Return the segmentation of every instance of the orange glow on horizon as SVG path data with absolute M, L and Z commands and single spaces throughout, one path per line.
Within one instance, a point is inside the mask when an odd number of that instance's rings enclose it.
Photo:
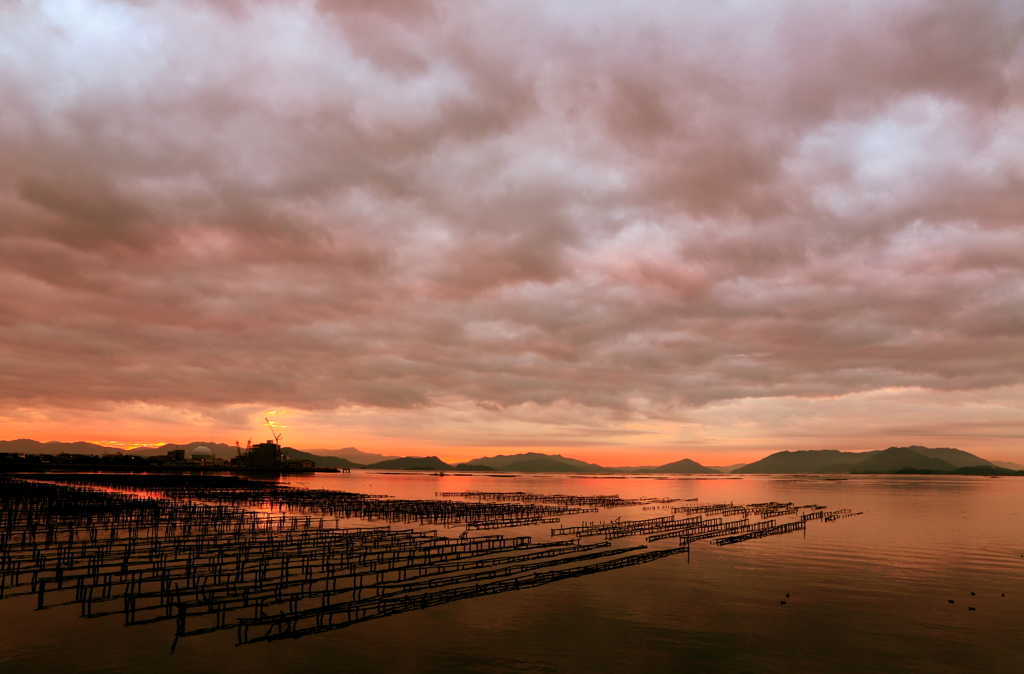
M 392 438 L 361 434 L 347 436 L 344 441 L 329 442 L 299 437 L 290 442 L 286 438 L 283 444 L 301 450 L 331 450 L 354 447 L 364 452 L 400 456 L 435 456 L 452 465 L 477 458 L 533 452 L 562 456 L 608 467 L 657 466 L 688 458 L 706 466 L 724 466 L 755 461 L 782 450 L 823 449 L 819 444 L 783 444 L 776 440 L 747 447 L 614 447 L 547 445 L 515 445 L 442 446 L 428 441 L 396 441 Z M 185 444 L 193 442 L 218 443 L 233 446 L 236 441 L 244 445 L 250 439 L 254 442 L 266 440 L 258 431 L 225 435 L 205 429 L 184 430 L 152 440 L 156 433 L 138 432 L 112 439 L 113 433 L 87 434 L 68 429 L 43 434 L 24 427 L 19 434 L 8 427 L 5 439 L 29 438 L 42 442 L 87 442 L 112 449 L 131 450 L 138 447 L 157 447 L 167 444 Z M 1020 461 L 1020 457 L 999 448 L 973 448 L 963 443 L 934 442 L 930 446 L 956 445 L 990 460 Z M 866 451 L 894 445 L 914 444 L 913 440 L 893 440 L 868 446 L 828 447 L 848 451 Z
M 40 441 L 89 442 L 114 449 L 196 442 L 219 443 L 231 446 L 270 439 L 270 428 L 284 430 L 283 444 L 302 450 L 328 450 L 354 447 L 364 452 L 393 456 L 435 456 L 452 464 L 483 457 L 532 452 L 554 454 L 604 466 L 658 466 L 688 458 L 710 467 L 753 462 L 778 451 L 832 449 L 847 451 L 863 451 L 918 444 L 933 447 L 956 447 L 988 459 L 1024 463 L 1024 450 L 1013 426 L 987 437 L 921 431 L 897 427 L 898 432 L 890 432 L 885 423 L 869 424 L 900 403 L 885 394 L 857 394 L 841 401 L 852 409 L 846 417 L 836 414 L 821 422 L 814 414 L 834 409 L 837 401 L 764 400 L 709 407 L 692 413 L 685 423 L 662 420 L 642 420 L 619 424 L 601 418 L 598 411 L 577 407 L 529 407 L 482 413 L 473 405 L 460 403 L 423 409 L 342 408 L 331 411 L 311 411 L 283 408 L 232 407 L 205 412 L 137 403 L 98 411 L 49 408 L 16 409 L 0 416 L 1 439 L 29 438 Z M 772 426 L 767 422 L 783 404 L 791 407 L 788 417 L 801 420 L 796 426 Z M 992 414 L 1008 414 L 1009 407 L 991 406 Z

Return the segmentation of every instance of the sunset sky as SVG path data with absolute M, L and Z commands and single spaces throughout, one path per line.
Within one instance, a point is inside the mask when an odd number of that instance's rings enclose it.
M 0 0 L 0 439 L 85 440 L 114 444 L 265 439 L 264 416 L 283 427 L 285 445 L 463 458 L 541 450 L 611 465 L 658 464 L 687 456 L 710 466 L 750 460 L 781 449 L 879 449 L 903 443 L 958 447 L 990 458 L 1024 462 L 1024 5 L 1018 1 L 701 2 L 499 1 L 41 1 Z

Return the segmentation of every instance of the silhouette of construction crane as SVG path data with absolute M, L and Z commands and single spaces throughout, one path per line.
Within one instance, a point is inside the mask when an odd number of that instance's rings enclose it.
M 275 444 L 280 445 L 280 441 L 283 435 L 277 433 L 274 429 L 274 427 L 268 418 L 264 418 L 266 423 L 270 429 L 274 438 Z

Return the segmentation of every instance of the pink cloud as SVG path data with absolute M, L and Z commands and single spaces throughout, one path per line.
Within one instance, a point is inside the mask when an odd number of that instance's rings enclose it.
M 448 3 L 135 3 L 100 0 L 0 7 L 0 87 L 6 94 L 0 121 L 0 414 L 149 405 L 221 418 L 217 410 L 285 407 L 345 425 L 346 410 L 425 415 L 421 432 L 439 441 L 459 426 L 529 416 L 530 432 L 504 426 L 515 442 L 563 442 L 567 436 L 545 411 L 565 404 L 590 419 L 574 436 L 582 447 L 607 431 L 626 447 L 638 444 L 623 423 L 682 424 L 708 405 L 852 395 L 891 389 L 944 393 L 1014 390 L 1024 378 L 1022 264 L 1024 64 L 1018 8 L 995 2 L 664 4 L 627 12 L 614 3 L 496 3 L 470 7 Z M 835 413 L 838 428 L 859 412 L 852 406 Z M 750 442 L 774 437 L 761 426 Z M 166 423 L 192 424 L 182 411 Z

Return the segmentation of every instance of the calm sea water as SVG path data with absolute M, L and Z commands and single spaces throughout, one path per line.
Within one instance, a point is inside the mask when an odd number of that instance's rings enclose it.
M 474 490 L 690 498 L 718 502 L 794 501 L 862 511 L 865 515 L 831 523 L 811 522 L 805 535 L 795 533 L 719 548 L 702 541 L 693 544 L 691 554 L 522 591 L 472 599 L 374 621 L 311 637 L 236 647 L 233 631 L 183 639 L 171 656 L 172 623 L 124 627 L 119 617 L 82 619 L 75 605 L 35 611 L 33 597 L 0 600 L 0 672 L 232 672 L 236 671 L 435 672 L 1024 672 L 1024 478 L 857 476 L 846 478 L 753 476 L 736 479 L 570 477 L 547 475 L 514 477 L 403 475 L 358 472 L 287 480 L 295 485 L 431 499 L 436 491 Z M 668 514 L 634 508 L 607 510 L 587 519 L 638 518 Z M 547 539 L 547 527 L 500 531 Z

